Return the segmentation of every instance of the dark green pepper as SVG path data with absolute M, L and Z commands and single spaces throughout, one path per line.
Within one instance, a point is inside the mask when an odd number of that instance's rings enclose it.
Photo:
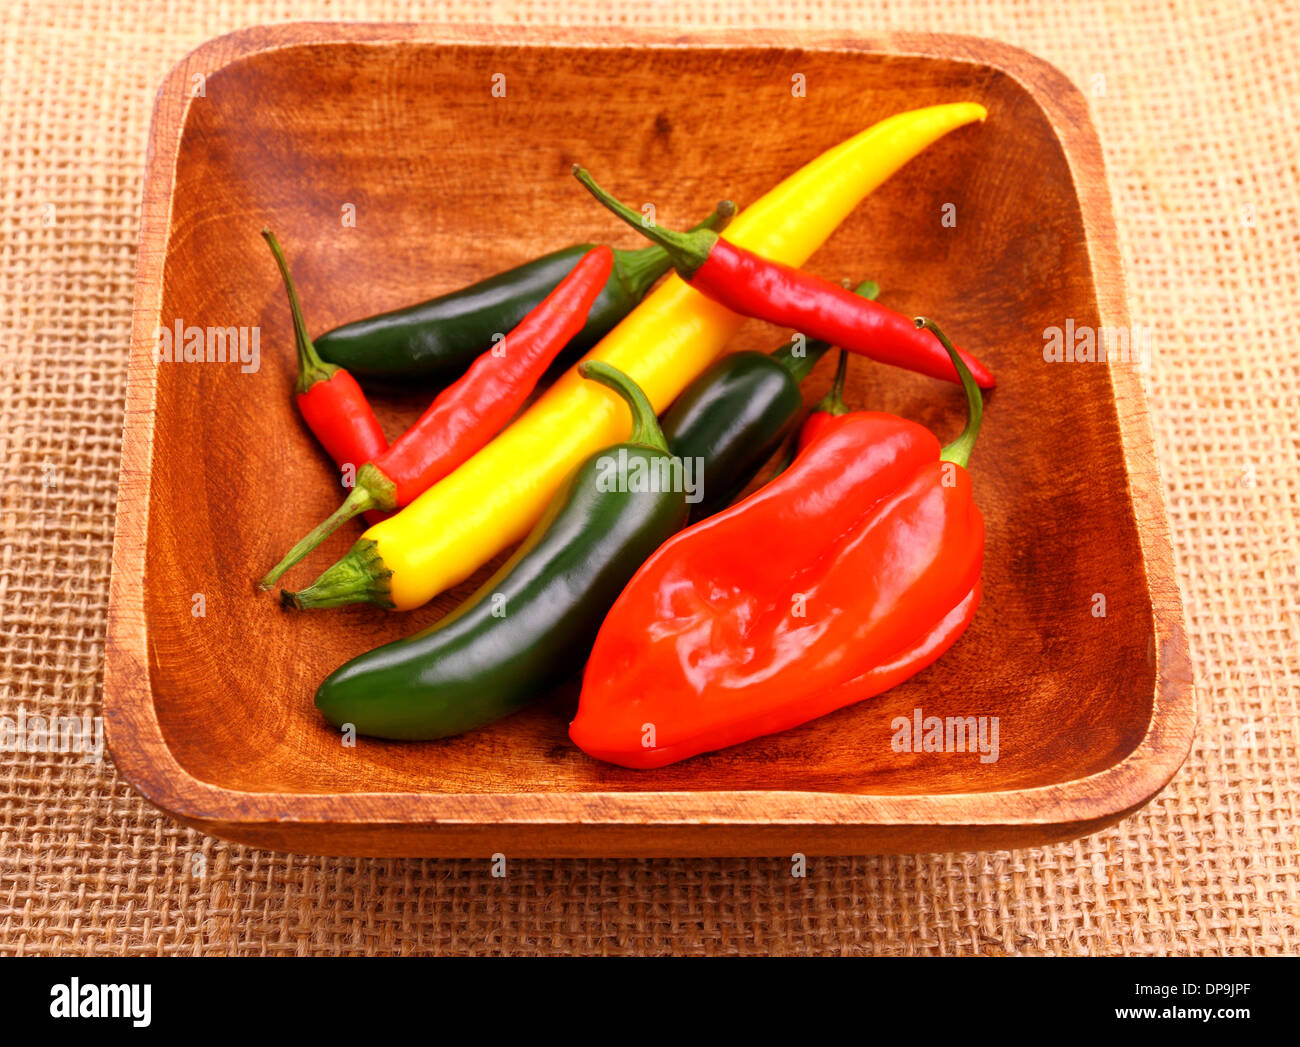
M 464 603 L 428 629 L 360 656 L 337 669 L 318 687 L 315 702 L 328 721 L 337 726 L 352 723 L 360 734 L 393 739 L 434 739 L 456 735 L 501 718 L 575 673 L 584 663 L 604 617 L 633 574 L 654 551 L 686 523 L 688 512 L 684 482 L 663 482 L 681 476 L 681 463 L 671 456 L 649 401 L 631 380 L 608 364 L 591 360 L 580 365 L 582 375 L 616 390 L 630 404 L 634 425 L 630 439 L 591 456 L 576 469 L 550 502 L 548 509 L 510 559 Z
M 711 365 L 682 392 L 663 418 L 662 429 L 670 447 L 677 457 L 703 461 L 702 499 L 692 506 L 692 520 L 700 520 L 726 507 L 749 483 L 790 432 L 803 404 L 800 384 L 831 346 L 821 341 L 791 342 L 768 354 L 748 350 L 725 355 Z M 880 288 L 869 280 L 855 289 L 855 293 L 871 300 L 877 296 Z
M 469 286 L 422 303 L 345 324 L 319 336 L 313 342 L 321 358 L 349 370 L 355 377 L 396 381 L 446 382 L 455 378 L 500 337 L 507 334 L 562 281 L 593 245 L 587 244 L 562 249 Z M 590 312 L 586 324 L 556 359 L 559 367 L 594 346 L 639 303 L 652 285 L 672 267 L 666 252 L 658 245 L 631 251 L 615 249 L 612 273 Z M 734 212 L 734 205 L 724 200 L 710 217 L 695 228 L 723 229 Z

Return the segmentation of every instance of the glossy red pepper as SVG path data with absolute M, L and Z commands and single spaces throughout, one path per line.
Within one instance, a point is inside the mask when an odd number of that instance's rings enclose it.
M 444 389 L 410 429 L 357 472 L 356 486 L 337 511 L 305 537 L 260 581 L 266 589 L 343 523 L 362 512 L 377 508 L 388 510 L 404 507 L 489 442 L 520 409 L 554 358 L 585 325 L 590 310 L 612 272 L 613 250 L 603 244 L 586 253 L 568 274 L 504 339 L 483 353 L 458 381 Z
M 949 342 L 931 325 L 962 377 L 971 416 L 963 435 L 944 449 L 923 426 L 885 413 L 851 412 L 816 433 L 787 471 L 740 503 L 682 532 L 661 547 L 636 574 L 605 619 L 585 671 L 579 709 L 570 729 L 571 739 L 589 755 L 630 768 L 651 768 L 789 728 L 893 686 L 938 658 L 966 628 L 978 605 L 984 529 L 965 466 L 983 414 L 979 390 Z
M 941 347 L 912 324 L 906 316 L 876 302 L 861 298 L 844 287 L 798 269 L 769 260 L 729 242 L 710 230 L 676 232 L 643 222 L 643 216 L 600 189 L 587 171 L 575 164 L 574 175 L 604 205 L 638 231 L 666 249 L 678 275 L 692 287 L 736 313 L 798 330 L 808 336 L 889 364 L 953 382 L 961 382 L 957 371 Z M 960 352 L 980 388 L 991 388 L 996 384 L 992 373 L 971 354 Z
M 388 443 L 381 427 L 363 391 L 349 371 L 320 359 L 308 334 L 290 271 L 278 241 L 269 228 L 263 228 L 262 235 L 269 245 L 280 271 L 289 301 L 296 342 L 298 368 L 295 389 L 296 404 L 306 424 L 339 468 L 356 470 L 386 450 Z M 367 520 L 374 524 L 388 515 L 380 510 L 367 513 Z

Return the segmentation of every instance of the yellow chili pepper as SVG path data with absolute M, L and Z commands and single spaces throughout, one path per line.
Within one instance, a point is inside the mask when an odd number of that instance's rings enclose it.
M 581 380 L 575 364 L 528 411 L 479 452 L 396 515 L 369 528 L 347 554 L 302 592 L 282 594 L 285 603 L 304 609 L 368 602 L 400 610 L 414 609 L 463 579 L 529 532 L 568 473 L 585 457 L 628 436 L 632 421 L 624 401 L 601 386 Z M 733 219 L 727 231 L 728 241 L 778 262 L 801 266 L 867 195 L 924 148 L 957 127 L 986 118 L 985 108 L 971 102 L 911 110 L 885 119 L 811 161 Z M 716 356 L 744 319 L 695 291 L 673 274 L 584 357 L 605 361 L 632 377 L 660 413 Z

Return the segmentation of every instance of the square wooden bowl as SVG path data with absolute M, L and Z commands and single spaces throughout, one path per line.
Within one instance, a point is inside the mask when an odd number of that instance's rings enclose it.
M 1051 66 L 1003 44 L 945 36 L 850 37 L 743 32 L 677 37 L 628 32 L 304 24 L 247 30 L 206 43 L 175 68 L 159 93 L 148 152 L 104 686 L 108 737 L 119 768 L 149 799 L 182 821 L 222 837 L 280 850 L 343 854 L 461 856 L 777 855 L 1008 848 L 1094 832 L 1148 802 L 1184 760 L 1194 730 L 1191 673 L 1144 396 L 1132 364 L 1045 361 L 1046 329 L 1129 325 L 1100 151 L 1081 95 Z M 588 199 L 567 172 L 578 158 L 627 198 L 655 200 L 662 223 L 689 226 L 724 195 L 743 205 L 822 151 L 890 113 L 956 99 L 982 101 L 990 117 L 937 143 L 868 199 L 810 264 L 827 277 L 877 278 L 894 308 L 932 315 L 999 374 L 971 468 L 988 529 L 983 603 L 968 633 L 937 664 L 891 692 L 794 730 L 653 772 L 631 772 L 592 761 L 566 739 L 577 690 L 569 686 L 489 729 L 437 744 L 342 743 L 311 705 L 317 681 L 349 657 L 427 624 L 471 590 L 483 575 L 409 616 L 366 608 L 291 614 L 252 582 L 339 499 L 337 479 L 297 417 L 289 394 L 294 365 L 285 295 L 258 230 L 272 225 L 289 251 L 312 331 L 439 293 L 571 242 L 636 239 Z M 961 426 L 961 397 L 934 381 L 858 363 L 848 402 L 912 416 L 948 438 Z M 261 327 L 261 366 L 153 363 L 156 329 L 184 325 Z M 894 721 L 922 715 L 998 717 L 999 756 L 893 751 Z M 306 581 L 348 547 L 359 532 L 346 528 L 290 580 Z M 785 333 L 749 323 L 732 346 L 771 348 Z M 417 409 L 418 397 L 384 402 L 392 435 Z M 833 361 L 825 360 L 805 392 L 819 397 Z

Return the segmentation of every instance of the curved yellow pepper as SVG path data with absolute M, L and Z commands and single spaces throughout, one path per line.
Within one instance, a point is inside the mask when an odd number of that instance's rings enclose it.
M 600 385 L 582 380 L 574 366 L 531 408 L 479 452 L 396 515 L 369 528 L 347 556 L 325 572 L 310 588 L 287 599 L 299 607 L 320 607 L 367 600 L 401 610 L 414 609 L 463 579 L 528 533 L 565 477 L 580 461 L 602 448 L 627 438 L 632 423 L 624 402 Z M 889 117 L 814 159 L 734 218 L 725 233 L 728 240 L 774 261 L 801 266 L 866 196 L 914 156 L 951 130 L 986 117 L 985 108 L 971 102 L 918 109 Z M 635 380 L 660 412 L 715 358 L 744 320 L 672 275 L 586 355 L 612 364 Z

